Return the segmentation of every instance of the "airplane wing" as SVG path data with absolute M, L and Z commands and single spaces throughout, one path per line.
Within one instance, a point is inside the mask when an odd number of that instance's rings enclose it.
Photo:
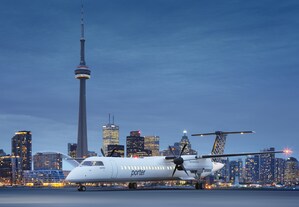
M 190 136 L 200 136 L 215 135 L 221 135 L 236 134 L 243 134 L 256 133 L 253 131 L 232 131 L 228 132 L 220 131 L 215 131 L 217 132 L 207 133 L 193 134 Z
M 285 153 L 285 151 L 270 151 L 266 152 L 260 152 L 246 153 L 242 153 L 228 154 L 224 154 L 208 155 L 203 155 L 200 157 L 198 158 L 210 158 L 225 157 L 241 156 L 254 155 L 266 154 L 279 153 Z

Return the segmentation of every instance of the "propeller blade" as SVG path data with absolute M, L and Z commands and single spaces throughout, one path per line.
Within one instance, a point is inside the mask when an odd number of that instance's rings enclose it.
M 176 157 L 176 156 L 173 151 L 170 145 L 169 148 L 169 149 L 173 156 Z
M 189 176 L 189 175 L 186 170 L 184 166 L 182 164 L 181 166 L 182 168 L 188 176 Z
M 172 178 L 173 177 L 175 173 L 178 166 L 179 165 L 176 165 L 174 170 L 172 174 Z
M 113 148 L 111 152 L 108 156 L 108 157 L 112 157 L 114 153 L 116 150 L 116 148 Z
M 172 160 L 176 158 L 175 156 L 166 156 L 165 159 L 168 160 Z
M 104 148 L 101 148 L 101 152 L 103 157 L 106 157 L 104 152 L 103 149 Z
M 188 144 L 184 144 L 184 145 L 180 153 L 180 157 L 179 155 L 180 158 L 183 153 L 187 145 Z

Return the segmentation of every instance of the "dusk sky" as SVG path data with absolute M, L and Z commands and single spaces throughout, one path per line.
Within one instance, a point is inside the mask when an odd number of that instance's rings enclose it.
M 216 0 L 212 1 L 194 0 L 84 0 L 85 19 L 86 61 L 91 71 L 91 79 L 87 81 L 87 108 L 88 142 L 89 150 L 99 152 L 102 142 L 102 125 L 107 124 L 109 112 L 115 115 L 115 124 L 120 125 L 120 143 L 125 145 L 125 139 L 131 130 L 141 130 L 142 135 L 160 135 L 160 151 L 181 139 L 183 130 L 187 130 L 193 148 L 204 154 L 210 154 L 214 137 L 191 137 L 191 133 L 202 133 L 220 130 L 253 130 L 257 132 L 252 135 L 232 135 L 228 137 L 225 153 L 230 153 L 259 151 L 272 146 L 279 150 L 289 146 L 294 152 L 292 156 L 299 158 L 299 30 L 299 0 L 261 0 L 244 1 L 236 0 Z M 67 143 L 77 141 L 79 97 L 79 81 L 74 78 L 74 71 L 79 64 L 80 12 L 80 0 L 58 0 L 44 1 L 2 0 L 0 10 L 0 59 L 1 65 L 0 88 L 0 147 L 7 153 L 11 153 L 11 139 L 18 130 L 32 130 L 33 153 L 40 151 L 56 151 L 67 153 Z

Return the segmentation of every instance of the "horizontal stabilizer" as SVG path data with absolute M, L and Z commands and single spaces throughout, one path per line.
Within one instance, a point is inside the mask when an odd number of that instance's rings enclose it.
M 208 155 L 203 155 L 199 158 L 212 158 L 227 157 L 241 156 L 256 155 L 265 154 L 280 153 L 285 153 L 285 151 L 269 151 L 267 152 L 262 152 L 248 153 L 244 153 L 228 154 L 224 154 Z
M 216 132 L 208 133 L 193 134 L 190 136 L 201 136 L 216 135 L 221 135 L 236 134 L 243 134 L 256 133 L 253 131 L 234 131 L 230 132 L 218 131 L 214 131 Z

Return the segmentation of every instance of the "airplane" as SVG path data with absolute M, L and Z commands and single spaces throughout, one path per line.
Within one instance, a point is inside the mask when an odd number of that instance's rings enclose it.
M 114 182 L 127 182 L 129 189 L 137 189 L 137 182 L 169 180 L 174 180 L 197 181 L 195 185 L 195 189 L 205 189 L 205 184 L 203 180 L 206 176 L 213 174 L 224 167 L 224 164 L 217 159 L 225 157 L 256 155 L 274 153 L 284 153 L 284 151 L 262 152 L 227 154 L 223 154 L 226 136 L 229 134 L 243 134 L 254 133 L 254 131 L 249 131 L 227 132 L 217 131 L 212 133 L 194 134 L 191 136 L 196 136 L 217 135 L 210 155 L 183 155 L 185 149 L 187 144 L 184 145 L 181 150 L 179 155 L 175 155 L 175 154 L 170 146 L 169 147 L 172 156 L 159 156 L 138 158 L 134 157 L 111 157 L 113 150 L 110 154 L 110 156 L 106 157 L 105 156 L 102 149 L 103 157 L 89 157 L 83 160 L 81 164 L 72 170 L 66 178 L 66 181 L 78 184 L 78 191 L 86 191 L 86 187 L 82 184 L 87 183 Z

